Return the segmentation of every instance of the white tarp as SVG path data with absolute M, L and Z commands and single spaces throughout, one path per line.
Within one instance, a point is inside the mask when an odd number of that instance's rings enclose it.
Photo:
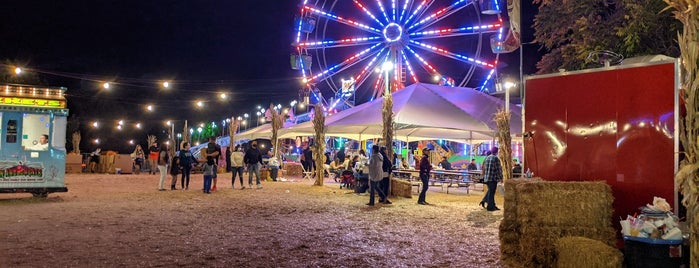
M 470 88 L 448 87 L 418 83 L 409 86 L 397 92 L 393 93 L 395 133 L 394 139 L 414 141 L 429 139 L 446 139 L 465 142 L 471 140 L 491 140 L 497 129 L 493 116 L 498 109 L 503 109 L 504 101 L 494 97 Z M 326 117 L 326 135 L 361 140 L 380 138 L 382 129 L 382 119 L 383 97 L 371 102 L 365 103 L 330 116 Z M 307 122 L 292 127 L 280 130 L 280 137 L 287 138 L 314 134 L 312 122 Z M 522 129 L 521 116 L 521 110 L 516 105 L 510 105 L 511 117 L 511 133 L 520 134 Z

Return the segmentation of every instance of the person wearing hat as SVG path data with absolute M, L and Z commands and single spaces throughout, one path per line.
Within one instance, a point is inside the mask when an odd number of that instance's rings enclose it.
M 425 201 L 426 193 L 428 189 L 429 181 L 429 175 L 431 171 L 432 166 L 429 160 L 429 149 L 424 147 L 423 151 L 423 155 L 419 163 L 419 176 L 421 180 L 422 186 L 421 192 L 420 192 L 418 200 L 418 204 L 423 205 L 430 205 Z
M 482 200 L 479 204 L 485 208 L 489 211 L 493 211 L 500 210 L 497 206 L 496 208 L 494 197 L 498 182 L 503 179 L 502 169 L 498 155 L 498 147 L 492 147 L 491 154 L 486 157 L 483 163 L 483 181 L 487 184 L 488 189 L 485 195 Z M 484 205 L 487 204 L 487 207 Z

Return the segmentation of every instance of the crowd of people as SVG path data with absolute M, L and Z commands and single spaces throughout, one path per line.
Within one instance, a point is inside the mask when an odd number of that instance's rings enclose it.
M 215 138 L 210 138 L 201 158 L 197 159 L 191 151 L 189 142 L 182 142 L 180 150 L 171 155 L 166 144 L 152 144 L 149 148 L 148 158 L 141 146 L 137 144 L 131 155 L 133 159 L 134 170 L 137 175 L 147 159 L 150 174 L 156 174 L 156 166 L 160 176 L 157 190 L 166 191 L 165 184 L 168 173 L 171 177 L 170 190 L 178 190 L 177 183 L 179 177 L 181 190 L 189 190 L 192 168 L 198 165 L 203 173 L 204 181 L 203 193 L 208 194 L 217 190 L 219 159 L 222 155 L 221 148 L 216 142 Z M 333 151 L 327 151 L 322 157 L 326 174 L 340 181 L 343 173 L 350 173 L 354 179 L 355 192 L 369 192 L 368 206 L 375 206 L 375 194 L 379 197 L 378 203 L 392 204 L 388 197 L 391 173 L 396 168 L 408 168 L 410 163 L 394 153 L 393 157 L 396 161 L 392 162 L 388 156 L 385 147 L 372 145 L 369 156 L 363 149 L 351 154 L 343 147 Z M 256 142 L 253 141 L 247 144 L 226 148 L 225 157 L 226 172 L 231 172 L 231 187 L 236 190 L 236 179 L 241 190 L 249 188 L 262 189 L 260 169 L 264 165 L 263 154 L 259 149 Z M 487 191 L 479 205 L 490 211 L 500 210 L 495 203 L 494 197 L 497 185 L 503 178 L 497 147 L 493 147 L 488 153 L 481 165 L 483 181 L 487 186 Z M 430 149 L 424 148 L 421 156 L 415 156 L 415 169 L 419 170 L 419 178 L 422 184 L 417 203 L 421 205 L 430 205 L 426 200 L 426 194 L 429 188 L 429 177 L 433 166 L 430 160 Z M 304 171 L 312 172 L 315 166 L 313 153 L 311 149 L 312 144 L 304 144 L 300 156 L 300 161 Z M 266 164 L 270 172 L 270 177 L 276 181 L 281 161 L 270 154 Z M 443 157 L 437 166 L 445 170 L 453 169 L 447 157 Z M 522 174 L 521 166 L 515 158 L 512 163 L 514 175 Z M 468 171 L 478 170 L 478 165 L 474 157 L 466 167 Z M 92 155 L 91 166 L 99 162 L 99 147 Z M 248 178 L 246 188 L 244 176 L 246 169 Z

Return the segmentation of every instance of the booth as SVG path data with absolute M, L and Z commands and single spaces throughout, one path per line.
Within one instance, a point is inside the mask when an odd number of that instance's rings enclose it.
M 22 192 L 31 193 L 36 196 L 45 196 L 52 192 L 66 192 L 65 182 L 66 156 L 65 142 L 68 111 L 64 95 L 66 88 L 48 88 L 20 85 L 0 85 L 0 132 L 2 136 L 0 142 L 0 193 L 17 193 Z

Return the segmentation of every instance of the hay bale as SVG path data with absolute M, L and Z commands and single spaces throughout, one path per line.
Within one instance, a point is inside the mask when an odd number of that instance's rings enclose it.
M 615 241 L 615 232 L 612 226 L 612 200 L 611 189 L 605 182 L 566 182 L 546 181 L 535 179 L 511 179 L 506 182 L 505 206 L 504 217 L 500 227 L 500 237 L 502 258 L 505 263 L 517 263 L 526 267 L 552 267 L 555 263 L 555 243 L 559 238 L 569 236 L 578 236 L 598 240 L 607 245 L 612 245 Z
M 395 178 L 391 178 L 391 191 L 393 196 L 398 196 L 408 198 L 412 198 L 412 187 L 410 181 Z
M 623 259 L 623 254 L 616 248 L 599 241 L 583 237 L 561 237 L 556 243 L 556 267 L 562 268 L 593 267 L 603 268 L 607 267 L 611 268 L 622 267 Z

